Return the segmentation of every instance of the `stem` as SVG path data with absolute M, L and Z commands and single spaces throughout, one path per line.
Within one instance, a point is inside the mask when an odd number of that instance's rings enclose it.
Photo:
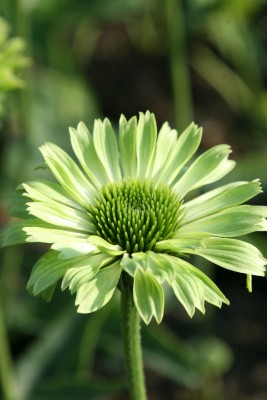
M 191 81 L 189 71 L 187 50 L 186 47 L 186 30 L 183 11 L 182 0 L 167 0 L 165 4 L 166 6 L 166 16 L 169 44 L 170 64 L 173 89 L 174 104 L 176 124 L 177 128 L 182 131 L 192 120 L 193 116 L 193 104 L 191 90 Z
M 6 328 L 5 324 L 4 319 L 3 311 L 1 303 L 1 298 L 0 301 L 0 381 L 2 385 L 3 395 L 4 400 L 14 400 L 18 398 L 17 396 L 16 389 L 14 374 L 13 369 L 11 358 L 9 345 Z
M 127 373 L 130 398 L 132 400 L 147 400 L 143 368 L 142 352 L 141 347 L 140 322 L 140 318 L 137 310 L 133 302 L 132 295 L 132 286 L 125 284 L 122 279 L 121 284 L 121 303 L 122 325 L 122 331 L 124 347 L 125 363 Z

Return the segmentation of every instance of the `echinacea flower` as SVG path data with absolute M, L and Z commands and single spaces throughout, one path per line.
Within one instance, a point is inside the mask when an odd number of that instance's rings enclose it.
M 71 293 L 76 293 L 76 304 L 80 313 L 90 313 L 102 307 L 110 300 L 124 276 L 131 285 L 134 303 L 142 319 L 148 324 L 153 316 L 160 323 L 164 310 L 164 286 L 168 284 L 189 315 L 193 315 L 196 308 L 205 313 L 204 303 L 208 302 L 218 307 L 229 302 L 213 281 L 198 268 L 190 263 L 192 254 L 196 265 L 200 256 L 221 267 L 248 275 L 264 276 L 266 260 L 256 246 L 235 238 L 252 232 L 266 230 L 267 207 L 242 204 L 262 192 L 259 181 L 239 181 L 210 190 L 193 198 L 194 190 L 215 182 L 231 171 L 236 164 L 228 158 L 231 151 L 228 145 L 217 145 L 192 160 L 200 144 L 202 131 L 193 123 L 180 135 L 165 122 L 158 134 L 154 115 L 148 112 L 127 121 L 124 116 L 120 117 L 118 138 L 108 120 L 96 120 L 92 135 L 83 123 L 79 123 L 77 130 L 70 128 L 71 144 L 80 166 L 65 152 L 55 144 L 45 143 L 40 149 L 46 163 L 57 181 L 32 181 L 22 184 L 18 189 L 19 196 L 11 207 L 11 213 L 23 219 L 12 224 L 4 231 L 3 246 L 29 242 L 39 242 L 51 244 L 50 248 L 35 264 L 27 286 L 30 292 L 50 300 L 58 281 L 62 279 L 62 289 L 70 288 Z

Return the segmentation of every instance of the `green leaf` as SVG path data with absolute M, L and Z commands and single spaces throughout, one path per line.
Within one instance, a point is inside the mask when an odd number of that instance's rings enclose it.
M 193 221 L 197 219 L 220 211 L 231 207 L 239 205 L 243 203 L 252 198 L 258 194 L 262 192 L 260 184 L 261 183 L 257 180 L 250 182 L 236 182 L 226 185 L 220 187 L 216 189 L 210 191 L 190 201 L 183 204 L 182 208 L 184 212 L 183 220 L 183 224 Z
M 91 185 L 89 181 L 81 171 L 77 165 L 66 152 L 65 152 L 59 147 L 52 143 L 47 143 L 40 147 L 40 150 L 45 160 L 51 171 L 55 177 L 64 189 L 80 204 L 87 209 L 90 204 L 93 200 L 96 193 L 95 188 Z
M 229 154 L 231 153 L 231 148 L 227 145 L 217 145 L 207 151 L 198 157 L 178 181 L 174 185 L 174 190 L 180 195 L 178 196 L 184 197 L 189 191 L 216 181 L 220 179 L 229 172 L 235 165 L 234 161 L 228 159 Z
M 141 180 L 146 178 L 150 178 L 152 173 L 154 162 L 156 146 L 157 136 L 157 128 L 154 114 L 150 114 L 147 110 L 146 114 L 140 113 L 137 127 L 136 142 L 137 169 L 137 177 Z
M 108 119 L 106 119 L 102 122 L 101 120 L 95 120 L 93 132 L 93 139 L 96 152 L 104 168 L 110 182 L 119 181 L 121 180 L 121 173 L 119 163 L 119 156 L 117 139 L 112 127 Z
M 1 236 L 1 245 L 4 247 L 8 246 L 12 246 L 18 244 L 26 243 L 28 235 L 27 234 L 23 229 L 26 224 L 26 222 L 24 221 L 16 221 L 18 222 L 14 222 L 6 228 L 3 232 Z M 30 223 L 28 222 L 33 220 L 27 220 L 27 223 Z
M 134 298 L 134 302 L 141 317 L 147 325 L 151 320 L 154 315 L 157 323 L 160 323 L 163 317 L 164 307 L 164 293 L 162 288 L 155 277 L 151 273 L 147 272 L 145 273 L 140 270 L 138 270 L 135 276 L 134 281 L 133 294 Z
M 27 211 L 27 207 L 26 203 L 28 202 L 28 199 L 23 196 L 24 190 L 24 189 L 21 184 L 11 196 L 10 203 L 8 210 L 8 214 L 15 217 L 24 219 L 31 218 L 28 213 Z
M 83 122 L 80 122 L 76 131 L 74 128 L 70 128 L 70 135 L 72 147 L 82 167 L 96 188 L 100 189 L 102 185 L 104 185 L 108 182 L 108 178 L 104 168 L 102 164 L 97 155 L 94 145 L 93 138 L 91 134 Z
M 137 122 L 136 117 L 131 118 L 128 122 L 122 114 L 119 121 L 119 135 L 120 155 L 121 165 L 124 178 L 135 178 L 137 170 L 136 161 L 136 140 Z
M 176 142 L 165 163 L 155 176 L 153 177 L 156 182 L 160 181 L 170 185 L 174 182 L 177 176 L 187 162 L 189 161 L 196 151 L 200 143 L 202 135 L 202 129 L 197 127 L 193 122 L 182 133 L 178 138 Z M 164 151 L 160 148 L 158 149 L 164 153 Z
M 114 260 L 114 258 L 102 253 L 92 255 L 84 259 L 84 263 L 82 265 L 76 266 L 67 270 L 64 276 L 61 287 L 63 291 L 65 290 L 68 286 L 72 294 L 78 290 L 82 285 L 90 281 L 98 272 L 101 268 Z
M 201 240 L 201 246 L 194 250 L 194 254 L 198 255 L 224 268 L 241 273 L 253 275 L 264 276 L 266 261 L 260 251 L 254 246 L 241 240 L 224 238 L 209 238 Z
M 255 231 L 260 231 L 264 229 L 265 219 L 258 215 L 256 208 L 254 213 L 254 206 L 238 206 L 236 207 L 230 208 L 196 220 L 181 226 L 177 232 L 181 237 L 185 234 L 192 232 L 206 232 L 212 235 L 224 237 L 234 237 L 248 234 Z
M 89 242 L 97 247 L 99 251 L 104 252 L 104 253 L 109 255 L 116 256 L 121 255 L 125 253 L 125 250 L 122 250 L 119 245 L 115 245 L 111 244 L 104 239 L 98 236 L 97 236 L 92 235 L 88 237 L 88 240 Z
M 27 209 L 30 215 L 34 215 L 36 217 L 53 225 L 57 225 L 59 227 L 65 227 L 69 229 L 72 229 L 86 232 L 87 233 L 95 233 L 95 227 L 90 221 L 88 216 L 86 212 L 74 209 L 70 207 L 59 204 L 51 204 L 40 202 L 27 202 L 28 207 Z
M 77 293 L 75 304 L 78 305 L 78 313 L 88 313 L 93 312 L 99 309 L 105 305 L 111 298 L 117 286 L 121 273 L 121 268 L 118 261 L 107 267 L 102 268 L 90 281 L 84 284 L 78 288 Z

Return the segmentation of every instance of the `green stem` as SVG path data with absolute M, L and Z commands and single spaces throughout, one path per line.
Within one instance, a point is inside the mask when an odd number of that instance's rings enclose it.
M 122 325 L 122 331 L 124 347 L 125 363 L 127 374 L 129 391 L 131 400 L 147 400 L 143 368 L 140 328 L 140 318 L 137 309 L 133 303 L 131 286 L 126 284 L 122 283 L 121 288 L 121 303 Z
M 3 400 L 14 400 L 18 398 L 17 396 L 16 389 L 14 374 L 13 369 L 11 358 L 9 345 L 6 328 L 4 318 L 2 307 L 1 300 L 0 298 L 0 381 L 2 385 L 3 395 Z
M 183 11 L 182 0 L 166 0 L 166 17 L 169 45 L 171 75 L 173 90 L 174 104 L 176 124 L 178 130 L 182 130 L 193 120 L 193 104 L 191 90 L 191 81 L 189 71 L 188 58 L 186 44 L 186 30 Z

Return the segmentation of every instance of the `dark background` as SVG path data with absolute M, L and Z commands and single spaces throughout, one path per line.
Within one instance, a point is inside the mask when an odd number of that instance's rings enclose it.
M 267 194 L 267 2 L 263 0 L 93 0 L 87 1 L 55 0 L 1 0 L 0 13 L 11 25 L 10 36 L 19 36 L 26 41 L 26 56 L 31 59 L 31 65 L 17 73 L 25 80 L 25 88 L 5 93 L 0 129 L 0 222 L 3 227 L 8 223 L 8 202 L 15 187 L 21 182 L 38 177 L 39 170 L 34 169 L 43 163 L 38 147 L 46 141 L 52 141 L 70 151 L 68 126 L 76 126 L 81 119 L 91 128 L 94 118 L 109 117 L 115 126 L 121 113 L 128 117 L 148 109 L 155 113 L 159 127 L 166 120 L 180 132 L 193 120 L 205 129 L 200 151 L 220 143 L 230 143 L 237 166 L 223 181 L 260 179 Z M 118 304 L 118 297 L 102 310 L 92 315 L 77 315 L 70 293 L 57 292 L 50 305 L 29 296 L 25 288 L 33 263 L 45 251 L 41 245 L 1 249 L 0 290 L 1 303 L 0 316 L 0 367 L 3 386 L 2 400 L 53 400 L 84 399 L 117 400 L 126 399 Z M 198 314 L 191 320 L 176 300 L 169 294 L 163 324 L 143 327 L 143 346 L 149 399 L 192 400 L 267 400 L 267 287 L 265 279 L 255 278 L 251 295 L 245 289 L 245 276 L 235 274 L 211 265 L 203 265 L 232 303 L 219 310 L 208 306 L 205 316 Z M 265 234 L 255 234 L 248 239 L 267 255 Z M 255 200 L 255 204 L 266 204 L 266 195 L 262 194 Z M 18 393 L 11 399 L 5 386 L 14 388 Z

